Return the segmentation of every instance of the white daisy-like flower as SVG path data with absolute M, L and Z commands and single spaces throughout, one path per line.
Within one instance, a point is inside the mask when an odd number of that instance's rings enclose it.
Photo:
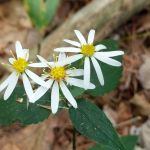
M 90 82 L 90 73 L 91 75 L 90 68 L 90 60 L 91 60 L 97 75 L 99 81 L 102 86 L 104 85 L 104 79 L 102 71 L 100 66 L 98 62 L 98 60 L 109 65 L 111 65 L 117 67 L 121 66 L 121 64 L 119 61 L 112 59 L 112 57 L 122 55 L 124 54 L 124 52 L 119 50 L 115 51 L 107 51 L 105 52 L 100 50 L 108 49 L 107 48 L 106 46 L 101 44 L 95 45 L 92 43 L 94 42 L 95 30 L 91 29 L 93 30 L 90 30 L 87 42 L 86 40 L 80 31 L 76 30 L 74 31 L 80 42 L 78 42 L 66 39 L 64 41 L 76 47 L 69 47 L 55 48 L 54 51 L 59 52 L 67 52 L 76 53 L 76 55 L 71 56 L 66 59 L 66 61 L 68 64 L 78 60 L 84 58 L 84 86 L 87 90 Z
M 60 97 L 60 91 L 61 89 L 62 93 L 71 105 L 75 108 L 77 108 L 77 103 L 75 99 L 72 95 L 67 86 L 68 84 L 82 88 L 84 88 L 84 81 L 80 79 L 75 78 L 75 77 L 84 75 L 83 74 L 83 69 L 74 69 L 76 68 L 69 69 L 68 66 L 66 66 L 64 62 L 65 62 L 66 56 L 64 53 L 60 53 L 58 59 L 58 61 L 54 62 L 48 62 L 42 57 L 38 55 L 39 60 L 44 64 L 42 65 L 41 63 L 37 63 L 36 66 L 37 67 L 45 66 L 49 69 L 47 70 L 48 71 L 44 70 L 44 78 L 48 80 L 46 81 L 49 85 L 49 88 L 42 87 L 42 86 L 35 90 L 34 97 L 33 103 L 39 99 L 41 97 L 51 88 L 51 105 L 52 113 L 56 113 L 58 109 Z M 91 83 L 90 83 L 88 88 L 91 89 L 95 88 L 95 85 Z M 39 66 L 37 65 L 39 64 Z
M 20 76 L 22 77 L 24 87 L 27 95 L 29 99 L 30 102 L 31 98 L 32 94 L 33 96 L 33 90 L 29 80 L 28 77 L 30 78 L 36 83 L 45 87 L 47 87 L 47 83 L 41 78 L 37 75 L 28 69 L 29 65 L 30 65 L 28 61 L 29 57 L 29 50 L 27 49 L 23 49 L 20 42 L 18 40 L 16 43 L 16 53 L 17 57 L 16 59 L 11 50 L 12 56 L 12 58 L 9 58 L 10 67 L 14 70 L 5 81 L 1 83 L 0 88 L 0 92 L 6 89 L 4 95 L 4 100 L 7 100 L 10 96 L 15 88 L 17 83 Z

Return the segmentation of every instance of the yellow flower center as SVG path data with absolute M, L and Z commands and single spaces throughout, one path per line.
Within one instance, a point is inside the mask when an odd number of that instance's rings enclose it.
M 15 70 L 19 73 L 23 73 L 27 67 L 28 66 L 28 62 L 24 59 L 22 58 L 18 58 L 20 59 L 15 60 L 12 65 Z
M 95 47 L 91 44 L 85 44 L 87 45 L 83 45 L 81 49 L 81 53 L 85 55 L 86 56 L 92 56 L 93 55 L 95 51 Z
M 64 67 L 54 67 L 56 68 L 52 68 L 50 72 L 50 76 L 56 80 L 60 80 L 64 79 L 64 78 L 66 74 L 66 72 Z

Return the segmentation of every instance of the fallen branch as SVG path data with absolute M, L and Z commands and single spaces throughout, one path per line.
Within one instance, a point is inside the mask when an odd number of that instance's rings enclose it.
M 141 116 L 137 116 L 137 117 L 130 119 L 126 121 L 120 123 L 115 126 L 116 129 L 122 128 L 126 126 L 131 125 L 141 120 L 142 119 Z
M 133 16 L 133 15 L 141 10 L 150 4 L 150 1 L 146 0 L 93 0 L 91 3 L 79 11 L 68 19 L 57 29 L 52 33 L 43 41 L 42 40 L 40 54 L 45 57 L 48 58 L 52 52 L 54 48 L 59 47 L 61 43 L 62 45 L 62 40 L 65 38 L 69 38 L 69 39 L 73 38 L 74 33 L 73 32 L 74 29 L 79 29 L 83 34 L 87 34 L 88 31 L 92 28 L 96 29 L 97 31 L 97 35 L 96 39 L 100 40 L 107 36 L 115 29 L 120 25 L 125 22 Z

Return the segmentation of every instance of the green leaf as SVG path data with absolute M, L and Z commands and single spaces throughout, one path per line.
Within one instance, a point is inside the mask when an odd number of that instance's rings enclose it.
M 134 150 L 134 148 L 136 144 L 138 137 L 136 136 L 132 136 L 128 135 L 130 136 L 125 136 L 121 137 L 121 140 L 122 142 L 125 146 L 127 150 Z
M 77 87 L 73 86 L 70 86 L 68 87 L 71 93 L 74 97 L 77 97 L 84 93 L 85 90 L 82 88 Z
M 35 103 L 30 103 L 27 109 L 27 99 L 25 95 L 24 94 L 25 92 L 23 87 L 16 87 L 16 88 L 10 97 L 7 101 L 4 101 L 2 97 L 0 99 L 0 124 L 4 125 L 9 124 L 10 124 L 17 121 L 22 123 L 23 124 L 32 124 L 37 123 L 46 119 L 50 114 L 50 110 L 40 107 L 39 104 L 42 105 L 46 105 L 50 106 L 50 95 L 48 91 L 40 100 L 39 100 Z M 23 100 L 23 102 L 18 102 L 18 101 L 21 97 Z
M 61 0 L 24 0 L 24 4 L 29 16 L 30 16 L 31 19 L 33 23 L 36 27 L 37 29 L 42 30 L 46 28 L 48 24 L 52 21 L 53 17 L 54 16 L 56 11 L 59 4 L 59 1 Z
M 90 150 L 116 150 L 114 149 L 104 145 L 103 145 L 98 144 L 90 148 L 88 149 Z
M 114 150 L 116 149 L 111 148 L 108 146 L 103 145 L 99 144 L 95 145 L 92 147 L 88 149 L 90 150 Z
M 104 86 L 101 86 L 98 80 L 95 70 L 93 66 L 91 68 L 91 81 L 94 85 L 95 83 L 96 88 L 92 90 L 89 90 L 86 92 L 94 96 L 102 96 L 106 93 L 110 92 L 111 91 L 115 88 L 116 88 L 120 80 L 120 78 L 122 74 L 123 67 L 121 66 L 122 67 L 117 67 L 111 66 L 102 62 L 98 61 L 100 66 L 101 66 L 102 71 L 104 78 Z M 107 50 L 102 50 L 105 51 L 112 51 L 119 50 L 117 42 L 113 40 L 105 40 L 100 43 L 97 44 L 104 44 L 107 48 Z M 117 60 L 121 62 L 122 62 L 122 56 L 116 56 L 118 57 L 113 57 L 113 59 Z
M 103 112 L 95 105 L 88 101 L 87 100 L 79 99 L 78 102 L 78 107 L 79 108 L 75 109 L 71 107 L 69 111 L 70 117 L 75 127 L 80 133 L 97 142 L 111 147 L 115 149 L 116 150 L 125 150 L 124 146 L 122 144 L 116 132 L 111 123 L 107 118 Z
M 134 150 L 134 148 L 136 144 L 137 140 L 137 136 L 132 136 L 128 135 L 130 136 L 124 136 L 120 138 L 121 141 L 126 148 L 128 150 Z M 105 145 L 99 144 L 97 144 L 92 147 L 88 149 L 91 150 L 114 150 L 116 149 L 112 149 L 112 148 Z
M 45 119 L 51 114 L 50 106 L 50 102 L 51 96 L 49 91 L 36 102 L 34 103 L 29 103 L 29 105 L 27 108 L 27 97 L 25 96 L 25 92 L 23 87 L 19 86 L 21 87 L 16 87 L 16 88 L 10 97 L 7 101 L 4 101 L 2 97 L 0 99 L 0 124 L 4 125 L 13 123 L 14 122 L 20 122 L 23 124 L 30 124 L 37 123 L 44 120 Z M 72 93 L 74 97 L 76 97 L 80 95 L 84 92 L 84 89 L 79 88 L 72 86 L 68 88 Z M 67 107 L 66 102 L 64 101 L 60 101 L 59 106 L 61 111 L 61 108 Z M 19 102 L 17 101 L 21 99 L 23 99 L 23 102 Z M 63 94 L 62 95 L 63 97 Z

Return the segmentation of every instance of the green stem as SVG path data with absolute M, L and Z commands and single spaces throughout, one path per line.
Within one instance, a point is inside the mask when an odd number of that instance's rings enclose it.
M 72 146 L 72 150 L 76 150 L 76 130 L 73 126 L 73 133 Z

